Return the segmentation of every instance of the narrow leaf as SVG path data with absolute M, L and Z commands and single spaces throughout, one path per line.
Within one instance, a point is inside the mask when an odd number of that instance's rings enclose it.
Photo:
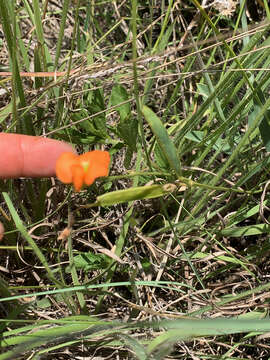
M 171 167 L 176 173 L 179 176 L 181 176 L 181 172 L 180 161 L 177 154 L 177 151 L 172 140 L 170 138 L 164 126 L 161 121 L 151 109 L 146 106 L 142 106 L 142 112 L 144 116 L 151 128 L 157 140 L 159 145 L 161 148 Z

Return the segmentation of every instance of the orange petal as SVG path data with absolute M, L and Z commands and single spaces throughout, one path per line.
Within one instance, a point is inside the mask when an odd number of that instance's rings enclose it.
M 80 163 L 88 161 L 89 165 L 84 179 L 85 184 L 89 186 L 90 185 L 96 180 L 96 178 L 104 176 L 108 176 L 109 170 L 110 158 L 110 154 L 106 151 L 97 150 L 89 152 L 79 156 L 79 159 Z
M 78 161 L 78 155 L 76 155 L 70 152 L 65 152 L 60 155 L 56 162 L 56 175 L 58 179 L 64 183 L 72 183 L 72 175 L 71 166 L 77 163 Z
M 84 179 L 85 173 L 81 165 L 79 165 L 75 164 L 71 166 L 72 177 L 72 181 L 75 189 L 75 191 L 79 192 L 81 189 L 84 183 Z

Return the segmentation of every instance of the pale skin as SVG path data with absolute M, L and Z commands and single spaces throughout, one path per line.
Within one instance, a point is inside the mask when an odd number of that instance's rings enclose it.
M 0 133 L 0 179 L 16 178 L 23 177 L 50 177 L 55 176 L 55 162 L 62 152 L 71 152 L 76 153 L 76 152 L 71 145 L 64 142 L 40 137 L 30 136 L 18 134 Z M 0 240 L 3 235 L 4 229 L 3 225 L 0 222 Z
M 62 152 L 71 152 L 76 153 L 76 152 L 71 145 L 64 142 L 46 138 L 18 134 L 0 133 L 0 178 L 5 179 L 9 178 L 28 177 L 48 177 L 55 176 L 55 162 Z

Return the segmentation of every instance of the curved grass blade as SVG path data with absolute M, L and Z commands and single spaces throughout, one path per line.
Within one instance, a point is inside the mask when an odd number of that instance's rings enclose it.
M 158 353 L 162 351 L 163 355 L 167 347 L 167 353 L 171 353 L 172 345 L 176 342 L 194 338 L 194 337 L 215 336 L 228 334 L 245 333 L 252 331 L 253 332 L 266 332 L 270 331 L 270 320 L 268 319 L 251 320 L 229 319 L 220 319 L 198 320 L 195 321 L 187 319 L 187 320 L 162 321 L 158 324 L 163 327 L 167 327 L 168 330 L 157 337 L 148 345 L 148 355 L 155 353 L 159 359 Z
M 10 212 L 11 216 L 13 219 L 17 229 L 18 229 L 22 236 L 28 243 L 29 245 L 33 250 L 35 254 L 42 264 L 46 270 L 48 275 L 52 281 L 53 281 L 60 286 L 59 282 L 55 277 L 44 255 L 38 246 L 29 234 L 18 214 L 9 196 L 6 192 L 3 192 L 2 195 Z

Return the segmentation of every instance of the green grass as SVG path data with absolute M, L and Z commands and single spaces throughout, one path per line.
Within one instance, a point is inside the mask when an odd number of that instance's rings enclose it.
M 110 175 L 79 193 L 53 179 L 20 179 L 1 182 L 1 213 L 6 232 L 1 244 L 0 305 L 1 348 L 0 359 L 47 358 L 60 359 L 64 350 L 78 357 L 90 356 L 148 359 L 184 358 L 223 359 L 268 358 L 267 334 L 270 330 L 269 309 L 270 228 L 268 191 L 270 138 L 270 71 L 269 8 L 266 1 L 260 1 L 255 12 L 245 0 L 228 15 L 224 9 L 212 7 L 203 8 L 198 1 L 102 1 L 64 0 L 62 5 L 37 0 L 20 2 L 0 0 L 0 19 L 4 38 L 1 43 L 1 71 L 9 70 L 13 76 L 1 76 L 0 120 L 2 131 L 41 135 L 72 143 L 80 153 L 96 148 L 109 150 L 112 160 Z M 43 77 L 20 76 L 20 72 L 47 72 Z M 72 223 L 72 232 L 60 240 L 59 234 Z

